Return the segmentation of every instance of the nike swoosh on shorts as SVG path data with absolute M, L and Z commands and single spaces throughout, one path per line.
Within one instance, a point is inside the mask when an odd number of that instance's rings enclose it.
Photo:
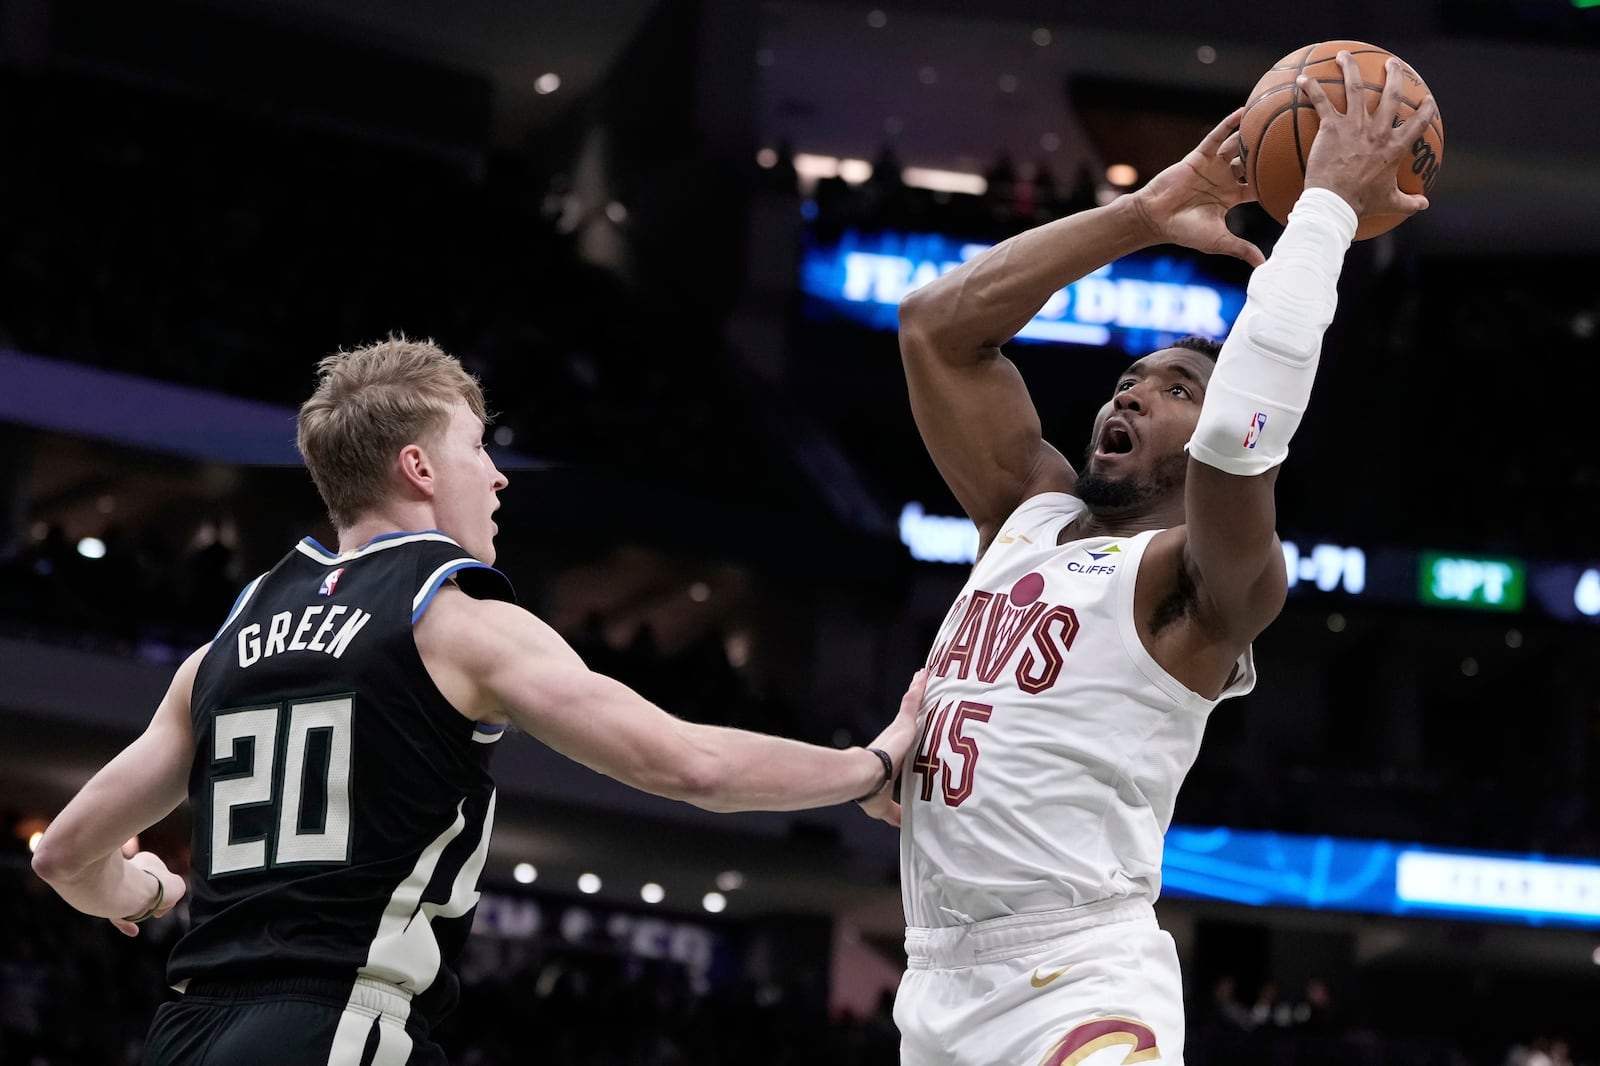
M 1033 988 L 1043 988 L 1061 976 L 1071 968 L 1070 964 L 1041 977 L 1037 967 L 1029 979 Z

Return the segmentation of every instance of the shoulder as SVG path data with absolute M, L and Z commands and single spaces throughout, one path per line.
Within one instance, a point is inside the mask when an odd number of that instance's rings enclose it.
M 443 657 L 463 668 L 486 668 L 506 656 L 537 654 L 567 647 L 565 642 L 549 624 L 513 602 L 469 595 L 451 580 L 441 584 L 414 625 L 414 634 L 418 647 L 430 665 L 435 657 Z
M 191 679 L 197 671 L 200 664 L 213 647 L 213 642 L 208 641 L 189 654 L 179 668 L 177 672 L 180 677 L 186 674 Z
M 157 717 L 167 716 L 176 721 L 188 722 L 198 674 L 202 663 L 213 647 L 213 642 L 206 642 L 185 658 L 175 672 L 165 696 L 157 710 Z
M 1054 538 L 1066 524 L 1073 521 L 1084 512 L 1086 506 L 1081 499 L 1062 489 L 1046 489 L 1032 493 L 1019 501 L 999 522 L 985 532 L 980 541 L 980 559 L 994 543 L 1010 543 L 1019 540 L 1043 543 Z
M 413 629 L 419 647 L 428 646 L 443 650 L 459 650 L 472 648 L 490 642 L 532 616 L 514 604 L 496 599 L 481 599 L 467 594 L 454 581 L 443 580 L 433 589 L 424 609 L 416 618 Z
M 551 676 L 562 667 L 583 667 L 581 659 L 552 627 L 522 607 L 500 600 L 474 598 L 451 582 L 444 583 L 413 627 L 414 639 L 423 664 L 446 699 L 469 719 L 500 721 L 518 693 L 538 688 L 540 678 Z

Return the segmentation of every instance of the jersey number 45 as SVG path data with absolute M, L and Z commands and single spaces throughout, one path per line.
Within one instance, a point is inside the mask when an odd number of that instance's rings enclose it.
M 918 799 L 931 802 L 936 784 L 941 785 L 944 801 L 948 806 L 957 807 L 971 795 L 975 784 L 979 751 L 976 739 L 963 733 L 964 726 L 968 721 L 987 722 L 993 713 L 992 705 L 966 701 L 936 706 L 929 714 L 926 727 L 911 768 L 921 779 Z M 950 755 L 959 757 L 959 772 L 953 772 L 949 757 L 941 758 L 939 753 L 947 740 Z

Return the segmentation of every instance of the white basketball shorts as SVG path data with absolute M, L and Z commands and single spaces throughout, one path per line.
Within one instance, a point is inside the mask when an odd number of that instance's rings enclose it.
M 907 930 L 908 967 L 896 997 L 894 1017 L 901 1034 L 901 1066 L 1182 1066 L 1184 1012 L 1178 958 L 1172 938 L 1159 927 L 1147 900 L 1116 900 L 1068 910 L 1010 916 L 957 927 Z

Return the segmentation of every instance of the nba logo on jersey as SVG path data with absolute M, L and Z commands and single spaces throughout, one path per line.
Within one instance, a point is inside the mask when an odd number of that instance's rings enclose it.
M 1254 413 L 1249 427 L 1243 442 L 1243 447 L 1247 449 L 1255 449 L 1260 439 L 1268 417 L 1265 412 L 1258 411 Z
M 323 580 L 319 589 L 319 595 L 327 596 L 333 594 L 337 584 L 345 568 L 341 567 L 329 573 Z

